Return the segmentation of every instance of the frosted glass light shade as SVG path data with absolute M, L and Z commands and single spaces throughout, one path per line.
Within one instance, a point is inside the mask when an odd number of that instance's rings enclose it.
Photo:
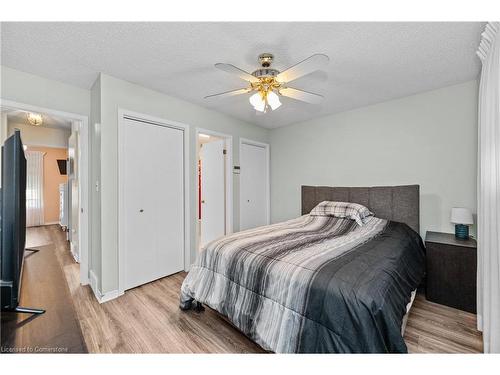
M 262 98 L 260 94 L 261 93 L 254 93 L 249 99 L 250 102 L 254 108 L 254 109 L 258 111 L 263 112 L 265 111 L 265 102 Z
M 450 219 L 451 223 L 455 224 L 459 224 L 472 225 L 473 223 L 473 219 L 471 211 L 467 208 L 454 207 L 451 211 L 451 217 Z
M 37 113 L 33 113 L 29 112 L 26 116 L 27 116 L 28 123 L 34 126 L 38 126 L 42 125 L 43 121 L 43 119 L 42 115 Z
M 272 110 L 274 110 L 278 108 L 282 105 L 277 94 L 271 91 L 271 92 L 268 93 L 267 97 L 267 101 Z

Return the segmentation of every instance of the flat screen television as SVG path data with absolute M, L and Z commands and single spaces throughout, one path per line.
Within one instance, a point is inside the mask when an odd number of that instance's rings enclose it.
M 44 310 L 19 307 L 19 300 L 23 266 L 26 237 L 26 174 L 27 164 L 24 152 L 20 131 L 16 130 L 14 134 L 7 139 L 2 148 L 2 177 L 0 223 L 0 266 L 1 307 L 3 311 L 10 311 L 32 313 L 43 313 Z
M 60 174 L 63 175 L 67 175 L 67 160 L 65 159 L 58 159 L 57 162 Z

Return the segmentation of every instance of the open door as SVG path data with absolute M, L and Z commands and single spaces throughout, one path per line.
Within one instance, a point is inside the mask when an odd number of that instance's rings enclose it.
M 224 139 L 218 139 L 202 145 L 200 153 L 201 165 L 201 225 L 200 227 L 201 241 L 200 245 L 203 246 L 209 242 L 224 235 L 226 231 L 225 224 L 225 180 Z
M 71 135 L 68 140 L 68 187 L 69 199 L 68 203 L 69 207 L 69 234 L 70 248 L 74 258 L 79 262 L 80 255 L 78 246 L 79 242 L 79 218 L 80 214 L 79 195 L 78 164 L 78 134 L 73 128 Z

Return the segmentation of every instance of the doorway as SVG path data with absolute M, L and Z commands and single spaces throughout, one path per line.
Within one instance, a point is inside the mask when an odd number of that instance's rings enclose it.
M 80 283 L 84 285 L 88 284 L 88 252 L 89 240 L 88 221 L 89 215 L 88 206 L 89 182 L 88 149 L 88 118 L 84 116 L 10 101 L 2 100 L 1 113 L 1 143 L 16 130 L 20 130 L 27 162 L 27 225 L 31 227 L 49 225 L 57 226 L 61 230 L 65 230 L 65 237 L 72 256 L 79 265 L 80 271 Z
M 198 128 L 196 132 L 197 146 L 197 247 L 198 251 L 211 241 L 233 232 L 232 230 L 232 136 L 225 134 Z

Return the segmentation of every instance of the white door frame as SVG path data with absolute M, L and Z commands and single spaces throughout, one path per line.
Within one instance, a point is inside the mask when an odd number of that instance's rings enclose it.
M 78 123 L 80 135 L 78 148 L 81 150 L 81 160 L 79 160 L 79 199 L 80 215 L 78 239 L 80 252 L 80 282 L 83 286 L 89 284 L 89 247 L 91 242 L 90 221 L 90 190 L 89 186 L 90 180 L 89 150 L 90 143 L 89 139 L 90 135 L 88 124 L 88 117 L 83 115 L 55 110 L 51 109 L 13 101 L 0 99 L 0 107 L 17 110 L 42 113 L 65 118 Z M 6 133 L 6 129 L 2 129 L 2 133 Z
M 124 247 L 125 240 L 124 221 L 122 216 L 124 215 L 124 186 L 120 181 L 126 166 L 121 163 L 122 155 L 125 154 L 123 135 L 123 129 L 125 117 L 131 119 L 150 123 L 156 125 L 178 129 L 183 131 L 184 147 L 184 247 L 183 252 L 184 266 L 184 270 L 189 270 L 191 262 L 190 255 L 190 198 L 189 193 L 190 189 L 189 148 L 189 125 L 178 122 L 131 111 L 120 107 L 118 110 L 118 205 L 118 249 L 119 275 L 118 292 L 122 295 L 125 291 L 125 265 L 126 263 Z
M 271 213 L 270 204 L 270 145 L 267 143 L 260 142 L 240 137 L 239 140 L 239 153 L 240 169 L 241 165 L 242 145 L 244 144 L 256 146 L 264 148 L 266 151 L 266 165 L 267 169 L 266 174 L 267 178 L 266 191 L 266 214 L 267 222 L 266 224 L 270 225 L 270 211 Z M 241 224 L 242 213 L 241 206 L 242 208 L 241 183 L 241 178 L 240 180 L 240 222 Z
M 199 147 L 199 134 L 205 134 L 217 137 L 222 138 L 226 141 L 226 173 L 226 194 L 225 198 L 226 204 L 226 210 L 225 214 L 226 224 L 226 235 L 233 233 L 233 176 L 232 172 L 233 158 L 233 136 L 228 134 L 218 132 L 198 127 L 195 129 L 196 147 L 195 170 L 198 171 Z M 196 210 L 197 214 L 195 223 L 198 224 L 198 217 L 199 197 L 198 193 L 199 185 L 199 180 L 196 178 L 195 190 L 196 194 Z M 197 252 L 199 249 L 199 233 L 197 233 L 195 243 Z M 197 224 L 195 228 L 199 228 Z

